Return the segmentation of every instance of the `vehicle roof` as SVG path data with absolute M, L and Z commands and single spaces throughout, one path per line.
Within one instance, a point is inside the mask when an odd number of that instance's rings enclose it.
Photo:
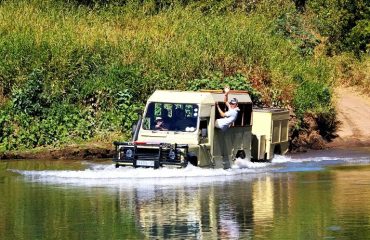
M 176 103 L 180 103 L 203 104 L 207 104 L 212 105 L 216 102 L 224 102 L 224 94 L 220 91 L 198 91 L 200 92 L 192 91 L 165 90 L 156 90 L 150 97 L 147 102 L 153 102 Z M 251 99 L 248 93 L 239 91 L 239 92 L 235 91 L 235 92 L 231 91 L 228 96 L 229 100 L 233 98 L 237 99 L 239 103 L 252 103 Z

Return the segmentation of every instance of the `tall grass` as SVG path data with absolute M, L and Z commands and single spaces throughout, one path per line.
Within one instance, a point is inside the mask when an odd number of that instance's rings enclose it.
M 23 2 L 15 3 L 11 1 L 7 1 L 1 5 L 0 14 L 3 20 L 1 25 L 2 33 L 2 46 L 7 43 L 13 44 L 9 50 L 17 52 L 5 52 L 10 58 L 27 57 L 30 62 L 24 63 L 24 68 L 47 63 L 56 64 L 63 69 L 72 63 L 68 60 L 77 60 L 71 57 L 75 51 L 86 51 L 95 56 L 104 58 L 108 65 L 118 64 L 125 65 L 136 65 L 144 67 L 147 71 L 158 72 L 177 79 L 191 79 L 212 71 L 223 71 L 226 66 L 235 63 L 240 66 L 238 70 L 257 64 L 288 76 L 295 74 L 305 74 L 309 77 L 324 80 L 320 76 L 312 75 L 312 70 L 318 66 L 309 59 L 302 58 L 295 50 L 295 46 L 285 39 L 271 33 L 273 21 L 260 14 L 246 14 L 242 12 L 228 12 L 224 14 L 204 14 L 199 9 L 187 8 L 177 8 L 154 15 L 148 15 L 114 14 L 109 12 L 109 8 L 96 11 L 86 7 L 69 6 L 60 2 L 50 1 Z
M 334 57 L 332 60 L 332 63 L 335 67 L 335 78 L 338 85 L 357 87 L 364 95 L 370 96 L 369 92 L 370 90 L 370 55 L 365 55 L 360 59 L 352 54 L 348 53 L 344 53 Z
M 134 1 L 128 2 L 126 6 L 116 6 L 94 7 L 54 0 L 4 1 L 0 4 L 0 57 L 0 90 L 3 104 L 11 103 L 16 89 L 23 88 L 30 78 L 30 74 L 36 70 L 41 72 L 40 78 L 44 84 L 43 98 L 51 104 L 71 104 L 85 111 L 92 111 L 96 119 L 96 126 L 106 129 L 107 125 L 101 121 L 112 121 L 116 127 L 110 130 L 116 131 L 124 125 L 122 118 L 115 115 L 127 113 L 123 112 L 124 105 L 118 106 L 118 94 L 128 93 L 126 105 L 141 104 L 154 89 L 186 89 L 189 83 L 195 79 L 208 78 L 216 74 L 222 77 L 241 75 L 255 87 L 261 91 L 264 98 L 269 99 L 275 95 L 287 99 L 286 104 L 291 104 L 296 90 L 303 82 L 314 82 L 327 86 L 330 82 L 330 68 L 323 57 L 302 56 L 295 41 L 276 33 L 276 18 L 282 14 L 295 12 L 294 6 L 283 1 L 260 1 L 252 11 L 238 8 L 230 10 L 220 5 L 205 8 L 206 4 L 173 4 L 168 8 L 158 11 L 149 1 L 139 5 Z

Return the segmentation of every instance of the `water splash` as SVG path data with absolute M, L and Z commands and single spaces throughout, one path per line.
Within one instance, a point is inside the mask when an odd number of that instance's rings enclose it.
M 319 171 L 331 164 L 337 164 L 345 162 L 352 163 L 354 158 L 340 157 L 314 156 L 303 158 L 295 158 L 287 156 L 278 156 L 273 159 L 271 163 L 265 162 L 252 162 L 248 160 L 236 159 L 231 169 L 209 169 L 196 167 L 190 164 L 186 168 L 180 169 L 159 168 L 161 169 L 123 167 L 119 168 L 115 168 L 114 164 L 93 164 L 89 162 L 83 162 L 87 169 L 82 170 L 48 170 L 36 171 L 10 170 L 25 176 L 28 180 L 37 182 L 58 183 L 84 185 L 96 185 L 123 184 L 126 186 L 142 184 L 155 184 L 159 185 L 180 184 L 189 184 L 210 183 L 229 181 L 233 181 L 240 178 L 244 179 L 260 173 L 284 173 L 302 171 Z M 370 163 L 370 156 L 363 156 L 357 157 L 355 161 L 362 163 Z
M 90 186 L 95 186 L 124 185 L 125 187 L 141 185 L 184 185 L 182 184 L 191 185 L 205 183 L 218 183 L 228 181 L 233 181 L 241 177 L 245 178 L 254 174 L 268 171 L 272 165 L 269 163 L 255 163 L 237 158 L 234 165 L 231 169 L 211 169 L 196 167 L 190 164 L 185 168 L 180 169 L 172 168 L 162 168 L 158 169 L 125 167 L 115 168 L 114 164 L 97 164 L 85 162 L 81 163 L 87 168 L 83 170 L 36 170 L 28 171 L 12 169 L 12 171 L 22 175 L 28 180 L 34 182 L 39 182 L 55 184 L 62 184 Z

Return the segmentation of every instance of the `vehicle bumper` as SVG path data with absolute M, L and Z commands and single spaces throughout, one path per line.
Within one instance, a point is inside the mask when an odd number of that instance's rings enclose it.
M 157 168 L 167 166 L 184 167 L 187 165 L 188 145 L 179 144 L 157 143 L 147 143 L 125 142 L 114 142 L 116 149 L 116 155 L 112 161 L 116 163 L 116 167 L 125 166 L 142 167 L 146 167 Z

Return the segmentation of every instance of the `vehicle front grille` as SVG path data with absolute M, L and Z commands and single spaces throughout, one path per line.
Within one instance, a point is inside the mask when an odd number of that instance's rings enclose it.
M 136 159 L 139 160 L 160 160 L 160 162 L 165 161 L 171 161 L 168 156 L 170 151 L 170 149 L 166 148 L 165 149 L 159 148 L 136 148 Z
M 159 149 L 151 148 L 136 148 L 136 158 L 139 160 L 155 160 L 159 159 Z

